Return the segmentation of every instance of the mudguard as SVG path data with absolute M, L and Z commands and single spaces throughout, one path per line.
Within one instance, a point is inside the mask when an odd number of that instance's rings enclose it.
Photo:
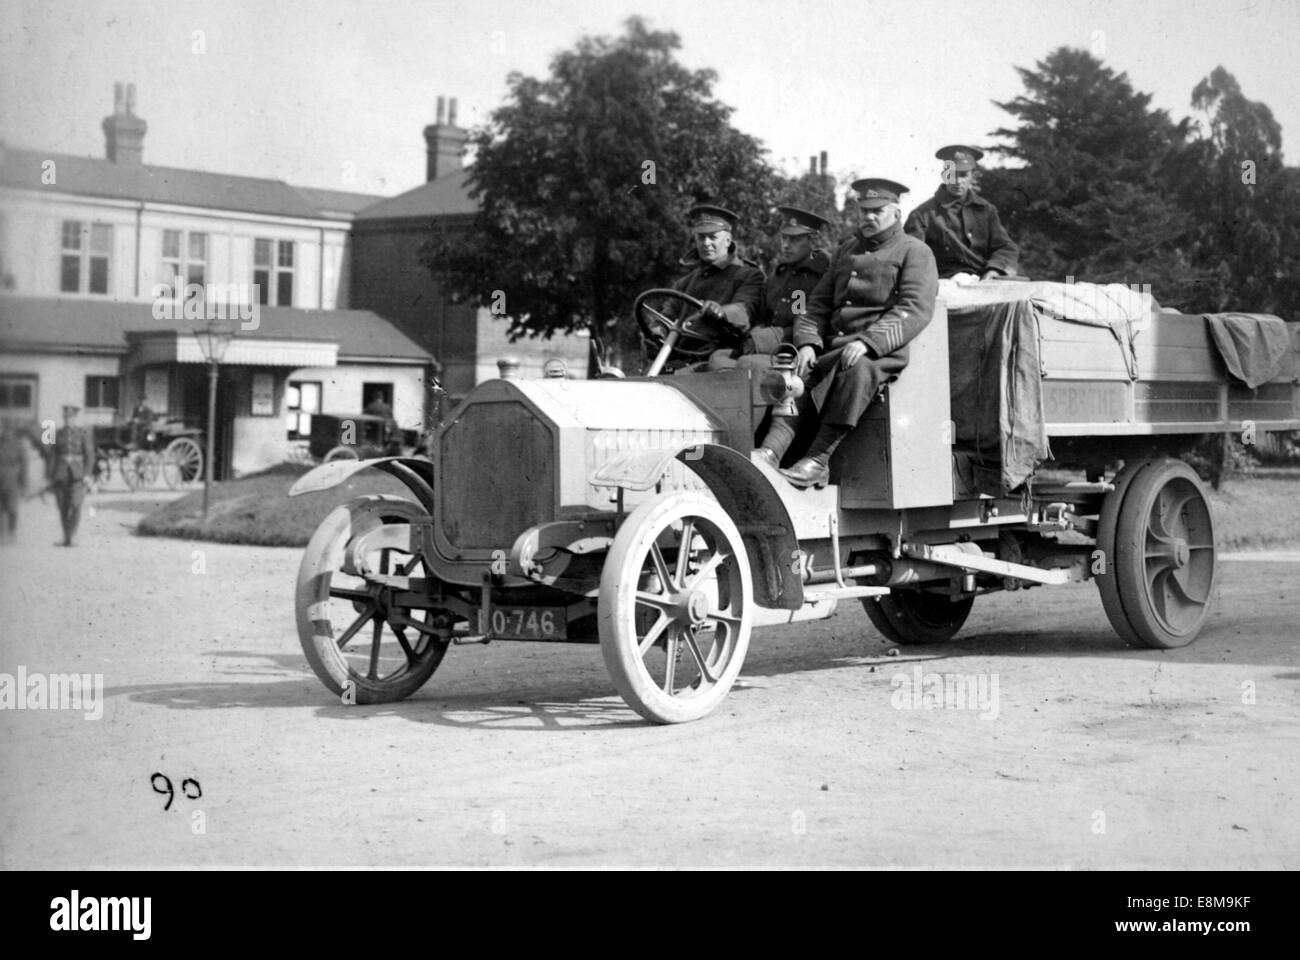
M 432 461 L 413 457 L 387 457 L 375 459 L 335 461 L 319 465 L 298 479 L 289 489 L 288 496 L 294 496 L 322 491 L 339 485 L 360 471 L 373 468 L 387 473 L 399 479 L 412 493 L 420 504 L 431 514 L 434 508 L 433 489 L 434 477 Z
M 654 486 L 674 459 L 681 461 L 700 478 L 740 530 L 754 577 L 755 598 L 759 605 L 797 611 L 803 604 L 803 587 L 799 561 L 799 545 L 791 518 L 776 485 L 785 483 L 772 468 L 759 465 L 734 450 L 717 444 L 699 443 L 655 450 L 629 452 L 610 459 L 588 476 L 591 484 L 644 491 Z

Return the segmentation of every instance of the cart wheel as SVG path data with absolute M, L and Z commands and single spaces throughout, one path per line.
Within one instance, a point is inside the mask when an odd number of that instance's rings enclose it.
M 918 590 L 896 590 L 887 595 L 863 598 L 862 602 L 866 613 L 873 626 L 889 640 L 901 645 L 936 644 L 948 641 L 959 631 L 969 616 L 975 597 L 971 595 L 952 600 L 948 594 L 930 593 Z
M 152 461 L 150 453 L 146 451 L 137 450 L 128 452 L 121 462 L 121 469 L 123 477 L 128 487 L 134 491 L 150 485 L 157 477 L 157 467 Z
M 296 617 L 300 642 L 309 664 L 325 686 L 335 694 L 347 697 L 350 690 L 356 704 L 384 703 L 404 699 L 423 685 L 438 667 L 451 640 L 420 631 L 412 622 L 427 626 L 433 615 L 429 610 L 396 606 L 401 589 L 343 572 L 344 551 L 354 537 L 383 525 L 408 525 L 428 518 L 424 510 L 412 501 L 390 496 L 367 496 L 333 509 L 313 534 L 300 565 L 296 596 Z M 378 573 L 426 578 L 431 575 L 420 556 L 395 548 L 383 548 L 370 558 L 371 565 Z
M 170 442 L 162 454 L 162 473 L 164 480 L 169 488 L 192 482 L 202 476 L 203 466 L 203 453 L 198 443 L 190 437 L 181 437 Z
M 1207 618 L 1212 600 L 1216 568 L 1213 518 L 1203 485 L 1192 469 L 1180 460 L 1166 459 L 1148 463 L 1137 471 L 1119 506 L 1113 534 L 1113 551 L 1108 570 L 1128 630 L 1122 629 L 1116 621 L 1113 602 L 1106 611 L 1120 635 L 1133 646 L 1163 649 L 1182 647 L 1195 639 Z
M 339 460 L 354 460 L 359 459 L 358 453 L 354 446 L 340 444 L 328 451 L 321 462 L 331 462 Z
M 724 698 L 742 668 L 751 630 L 752 579 L 739 531 L 717 502 L 701 494 L 673 492 L 648 500 L 631 514 L 618 531 L 603 567 L 598 604 L 599 635 L 604 662 L 620 695 L 640 716 L 657 723 L 687 722 L 707 715 Z
M 95 452 L 95 459 L 93 479 L 97 488 L 107 485 L 111 477 L 112 467 L 112 461 L 108 452 L 102 448 L 97 448 Z

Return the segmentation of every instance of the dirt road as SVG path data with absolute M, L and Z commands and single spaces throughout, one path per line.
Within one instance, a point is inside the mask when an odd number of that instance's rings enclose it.
M 1213 623 L 1191 648 L 1170 652 L 1128 650 L 1109 629 L 1094 587 L 1088 584 L 983 597 L 959 639 L 938 650 L 893 656 L 857 606 L 844 605 L 829 622 L 756 632 L 741 682 L 714 716 L 675 728 L 645 725 L 614 695 L 596 647 L 501 644 L 453 648 L 439 672 L 411 701 L 381 707 L 344 707 L 311 676 L 297 643 L 291 606 L 298 551 L 135 538 L 128 530 L 150 502 L 141 495 L 104 493 L 77 549 L 58 548 L 53 506 L 29 505 L 19 544 L 0 548 L 3 618 L 0 675 L 103 674 L 102 717 L 85 709 L 0 709 L 0 868 L 225 865 L 521 865 L 1294 868 L 1300 865 L 1300 656 L 1298 652 L 1300 553 L 1224 560 Z M 960 680 L 974 698 L 930 697 L 940 673 Z

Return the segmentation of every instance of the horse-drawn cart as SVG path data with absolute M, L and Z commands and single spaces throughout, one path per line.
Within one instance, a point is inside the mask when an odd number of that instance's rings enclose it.
M 153 487 L 161 477 L 168 487 L 174 489 L 202 479 L 204 466 L 203 431 L 198 427 L 185 421 L 160 417 L 145 423 L 135 419 L 93 428 L 93 440 L 96 450 L 96 482 L 108 483 L 115 467 L 130 490 Z

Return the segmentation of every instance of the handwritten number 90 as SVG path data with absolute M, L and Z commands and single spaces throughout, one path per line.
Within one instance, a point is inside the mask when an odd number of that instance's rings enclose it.
M 168 811 L 174 799 L 175 791 L 169 778 L 161 773 L 154 773 L 151 778 L 151 784 L 154 791 L 169 798 L 163 809 Z M 202 795 L 200 784 L 195 779 L 187 778 L 181 782 L 181 789 L 184 796 L 189 799 L 199 799 Z M 165 785 L 165 789 L 159 787 L 159 780 Z M 188 789 L 193 786 L 193 793 Z

